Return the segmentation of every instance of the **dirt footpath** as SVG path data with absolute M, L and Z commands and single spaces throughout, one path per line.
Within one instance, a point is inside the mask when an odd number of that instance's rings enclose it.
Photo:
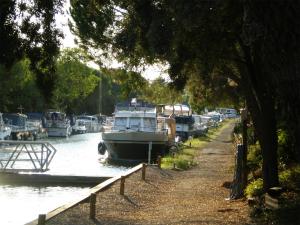
M 230 190 L 223 187 L 224 182 L 232 181 L 233 175 L 234 159 L 230 136 L 233 126 L 233 122 L 224 129 L 216 139 L 211 140 L 203 149 L 199 149 L 199 156 L 197 157 L 198 165 L 192 169 L 187 171 L 179 171 L 161 170 L 155 167 L 148 167 L 146 174 L 146 182 L 141 180 L 141 172 L 136 173 L 126 180 L 125 185 L 125 196 L 119 195 L 119 183 L 117 183 L 105 191 L 97 195 L 97 201 L 96 220 L 89 220 L 89 204 L 83 204 L 72 209 L 60 215 L 56 218 L 46 223 L 49 224 L 81 224 L 85 225 L 94 224 L 112 224 L 116 225 L 149 224 L 218 224 L 251 224 L 248 214 L 248 207 L 246 201 L 229 201 L 225 199 L 229 197 Z

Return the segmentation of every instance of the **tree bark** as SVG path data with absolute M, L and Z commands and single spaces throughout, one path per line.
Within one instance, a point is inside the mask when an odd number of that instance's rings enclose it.
M 277 147 L 277 128 L 275 114 L 275 104 L 271 89 L 268 83 L 268 76 L 260 71 L 260 64 L 256 61 L 260 59 L 257 57 L 255 62 L 249 48 L 241 43 L 240 43 L 245 57 L 246 65 L 240 67 L 241 75 L 241 85 L 243 88 L 248 108 L 253 120 L 255 130 L 262 150 L 263 164 L 263 180 L 264 190 L 266 191 L 270 188 L 279 185 L 278 176 Z

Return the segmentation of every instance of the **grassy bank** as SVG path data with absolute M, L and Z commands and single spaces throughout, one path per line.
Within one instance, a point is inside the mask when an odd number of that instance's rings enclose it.
M 195 138 L 190 139 L 186 141 L 183 143 L 179 144 L 177 149 L 172 149 L 169 154 L 162 158 L 162 168 L 166 169 L 170 169 L 174 168 L 184 170 L 188 169 L 196 165 L 195 157 L 199 154 L 199 150 L 212 140 L 216 138 L 222 130 L 226 128 L 229 124 L 229 120 L 227 120 L 219 124 L 219 126 L 214 128 L 210 128 L 207 133 L 202 136 Z

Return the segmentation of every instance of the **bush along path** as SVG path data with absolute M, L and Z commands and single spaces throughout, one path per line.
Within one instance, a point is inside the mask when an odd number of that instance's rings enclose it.
M 146 181 L 142 181 L 140 173 L 135 174 L 126 179 L 124 196 L 119 194 L 119 183 L 117 183 L 103 192 L 97 195 L 96 204 L 96 220 L 89 219 L 89 203 L 82 204 L 60 215 L 46 224 L 118 224 L 122 225 L 137 224 L 200 224 L 252 224 L 248 215 L 249 215 L 247 202 L 242 200 L 232 201 L 227 200 L 230 193 L 228 186 L 233 177 L 234 158 L 231 141 L 231 134 L 235 121 L 231 121 L 220 130 L 219 134 L 210 138 L 207 143 L 197 150 L 199 152 L 194 159 L 196 163 L 193 167 L 187 170 L 177 170 L 159 169 L 156 167 L 147 166 Z

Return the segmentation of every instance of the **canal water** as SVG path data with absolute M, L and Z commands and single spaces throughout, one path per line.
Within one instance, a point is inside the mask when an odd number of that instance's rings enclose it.
M 21 225 L 31 221 L 37 218 L 38 214 L 44 214 L 66 203 L 78 198 L 88 192 L 90 188 L 84 187 L 65 187 L 55 186 L 43 187 L 21 186 L 13 186 L 0 184 L 0 225 Z M 97 146 L 101 138 L 101 133 L 88 133 L 90 134 L 74 135 L 68 138 L 45 139 L 48 141 L 58 150 L 50 165 L 50 170 L 46 172 L 47 174 L 64 175 L 98 176 L 114 176 L 127 170 L 129 168 L 112 166 L 105 163 L 103 159 L 98 155 Z

